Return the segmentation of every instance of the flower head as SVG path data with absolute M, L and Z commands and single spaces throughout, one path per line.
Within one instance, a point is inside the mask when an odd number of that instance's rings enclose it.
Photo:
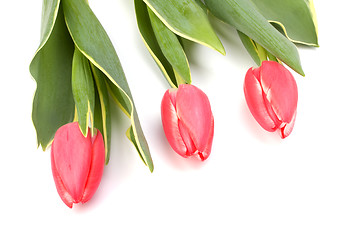
M 98 187 L 102 177 L 105 160 L 105 154 L 103 138 L 98 129 L 96 135 L 92 137 L 89 130 L 87 137 L 84 137 L 80 130 L 77 122 L 73 122 L 60 127 L 57 131 L 51 149 L 51 166 L 54 179 L 58 193 L 63 201 L 68 207 L 72 208 L 73 203 L 86 202 L 94 195 Z
M 170 89 L 166 91 L 162 100 L 161 107 L 161 112 L 163 128 L 167 139 L 173 149 L 181 156 L 186 157 L 195 156 L 202 160 L 207 159 L 210 155 L 214 131 L 214 121 L 209 101 L 205 93 L 195 86 L 187 84 L 181 84 L 178 89 Z
M 294 78 L 290 72 L 285 67 L 278 63 L 273 61 L 263 61 L 261 66 L 258 68 L 250 68 L 246 75 L 244 85 L 244 91 L 247 104 L 252 114 L 258 123 L 266 130 L 271 132 L 279 129 L 281 137 L 284 138 L 288 136 L 292 131 L 295 121 L 298 98 L 298 92 L 296 83 Z

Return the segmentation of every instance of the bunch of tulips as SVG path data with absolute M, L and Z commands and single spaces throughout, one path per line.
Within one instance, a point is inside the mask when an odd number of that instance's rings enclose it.
M 206 46 L 225 54 L 222 44 L 208 20 L 209 13 L 235 28 L 245 48 L 258 66 L 250 68 L 244 76 L 244 94 L 249 110 L 254 118 L 263 129 L 270 132 L 278 131 L 282 139 L 288 137 L 293 130 L 297 112 L 298 92 L 296 81 L 287 66 L 304 76 L 295 42 L 318 47 L 316 21 L 312 1 L 307 5 L 305 0 L 290 1 L 280 0 L 273 4 L 271 0 L 252 1 L 220 0 L 170 0 L 166 1 L 154 0 L 134 0 L 139 32 L 145 44 L 171 87 L 164 93 L 161 104 L 161 117 L 163 129 L 169 144 L 176 153 L 185 158 L 192 158 L 196 161 L 205 161 L 211 153 L 214 133 L 214 118 L 209 100 L 206 94 L 192 83 L 190 70 L 183 44 L 184 38 Z M 34 100 L 32 117 L 37 133 L 38 144 L 45 150 L 51 145 L 51 167 L 58 194 L 66 205 L 71 208 L 75 203 L 84 203 L 91 199 L 100 184 L 104 168 L 110 159 L 111 123 L 109 111 L 111 104 L 108 95 L 115 101 L 129 118 L 131 125 L 126 134 L 135 147 L 144 163 L 153 171 L 153 164 L 148 145 L 142 131 L 133 99 L 119 60 L 110 39 L 85 0 L 46 0 L 43 5 L 42 34 L 41 43 L 30 66 L 31 73 L 37 82 L 37 89 Z M 291 18 L 292 12 L 298 10 L 302 13 L 298 20 L 300 25 L 292 28 L 297 19 Z

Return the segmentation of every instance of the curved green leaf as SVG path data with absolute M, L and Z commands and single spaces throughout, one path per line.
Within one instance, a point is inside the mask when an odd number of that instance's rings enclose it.
M 257 65 L 260 66 L 262 62 L 267 60 L 279 62 L 279 60 L 273 55 L 267 51 L 261 46 L 246 35 L 239 31 L 237 31 L 240 38 L 244 46 Z
M 139 146 L 136 144 L 135 137 L 133 130 L 133 128 L 131 127 L 126 131 L 126 135 L 127 137 L 133 144 L 139 155 L 140 154 L 141 154 Z
M 317 26 L 316 22 L 314 6 L 312 0 L 255 0 L 254 3 L 263 15 L 268 21 L 276 24 L 280 26 L 287 38 L 294 42 L 312 46 L 318 46 Z
M 93 124 L 94 112 L 95 100 L 94 81 L 89 62 L 87 58 L 76 48 L 75 49 L 72 65 L 72 90 L 75 103 L 76 106 L 79 125 L 81 131 L 85 137 L 87 136 L 89 127 L 89 121 L 93 134 Z
M 204 3 L 200 0 L 195 0 L 195 1 L 202 9 L 206 14 L 208 14 L 208 10 Z
M 243 33 L 239 31 L 237 31 L 241 41 L 248 52 L 256 64 L 259 66 L 261 65 L 261 61 L 259 55 L 258 50 L 254 41 L 246 35 Z
M 72 61 L 74 45 L 65 24 L 62 10 L 59 6 L 60 1 L 44 1 L 43 6 L 41 37 L 41 43 L 30 65 L 30 72 L 37 83 L 37 87 L 33 101 L 32 118 L 34 125 L 36 129 L 38 145 L 41 145 L 44 151 L 48 147 L 53 140 L 55 133 L 59 127 L 73 120 L 74 112 L 75 109 L 71 86 Z
M 134 0 L 137 23 L 141 36 L 148 50 L 159 67 L 165 77 L 172 87 L 178 86 L 173 69 L 171 65 L 163 54 L 158 43 L 152 28 L 150 19 L 148 13 L 147 5 L 141 0 Z
M 74 42 L 78 48 L 89 61 L 105 74 L 110 81 L 116 86 L 121 94 L 122 100 L 125 104 L 129 114 L 134 134 L 134 139 L 135 143 L 139 148 L 140 155 L 145 164 L 149 167 L 150 171 L 153 171 L 153 166 L 148 146 L 141 128 L 133 101 L 133 99 L 121 65 L 114 48 L 107 34 L 85 0 L 63 0 L 63 7 L 67 26 Z
M 130 118 L 132 117 L 134 124 L 127 130 L 126 135 L 131 142 L 132 142 L 142 159 L 144 163 L 148 166 L 151 171 L 153 171 L 153 162 L 151 161 L 146 161 L 145 155 L 143 155 L 143 149 L 142 151 L 143 146 L 139 145 L 140 141 L 136 140 L 139 139 L 144 139 L 145 141 L 145 137 L 141 129 L 135 133 L 133 126 L 140 126 L 140 124 L 138 116 L 135 107 L 126 97 L 126 96 L 122 90 L 120 89 L 115 85 L 113 83 L 110 79 L 107 79 L 106 84 L 109 92 L 114 101 L 116 102 L 126 115 Z M 133 112 L 133 115 L 131 115 L 131 112 Z M 132 109 L 133 111 L 130 110 Z
M 101 102 L 98 90 L 96 85 L 96 82 L 94 82 L 94 88 L 97 89 L 97 91 L 95 91 L 95 99 L 94 116 L 94 128 L 98 129 L 102 135 L 103 137 L 105 149 L 105 156 L 107 151 L 106 147 L 106 143 L 104 138 L 103 125 L 103 120 Z M 96 130 L 94 130 L 94 133 L 96 133 Z M 106 161 L 106 155 L 105 157 L 105 163 Z
M 45 44 L 53 30 L 54 24 L 57 18 L 58 13 L 60 4 L 60 0 L 44 0 L 43 3 L 42 9 L 41 30 L 41 35 L 40 39 L 41 43 L 38 49 L 38 52 L 44 44 Z
M 218 51 L 224 55 L 225 51 L 222 44 L 213 29 L 204 10 L 202 9 L 200 5 L 193 0 L 143 0 L 158 17 L 168 28 L 176 34 L 182 37 L 201 44 L 209 47 Z
M 272 26 L 262 14 L 258 10 L 256 6 L 249 0 L 244 0 L 240 1 L 234 0 L 204 0 L 209 10 L 217 17 L 223 21 L 233 26 L 238 30 L 242 32 L 261 45 L 269 52 L 285 63 L 299 74 L 304 75 L 300 62 L 299 55 L 296 46 Z
M 93 73 L 97 90 L 95 95 L 97 96 L 95 102 L 95 114 L 94 112 L 95 120 L 95 127 L 100 130 L 103 136 L 105 148 L 105 163 L 108 164 L 110 155 L 111 137 L 111 120 L 110 107 L 107 87 L 106 82 L 108 79 L 98 68 L 91 64 L 91 68 Z
M 176 79 L 182 79 L 182 81 L 177 83 L 186 83 L 191 84 L 191 76 L 188 61 L 183 48 L 179 40 L 175 34 L 163 24 L 159 18 L 148 8 L 149 15 L 152 25 L 152 27 L 158 43 L 164 55 L 169 62 L 172 66 L 175 72 L 179 75 Z

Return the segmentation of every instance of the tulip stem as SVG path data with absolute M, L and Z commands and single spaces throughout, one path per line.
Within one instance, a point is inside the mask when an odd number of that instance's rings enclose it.
M 278 62 L 278 60 L 275 56 L 268 52 L 267 51 L 268 57 L 268 58 L 271 62 L 272 61 Z
M 258 55 L 260 59 L 261 65 L 263 61 L 267 61 L 267 53 L 266 49 L 263 48 L 260 44 L 256 43 L 256 44 Z
M 178 73 L 174 70 L 176 80 L 177 86 L 173 86 L 177 88 L 178 88 L 180 84 L 186 84 L 186 81 L 178 74 L 180 73 Z

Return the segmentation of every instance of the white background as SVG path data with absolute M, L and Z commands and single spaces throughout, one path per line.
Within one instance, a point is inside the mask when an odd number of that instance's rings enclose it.
M 305 239 L 346 239 L 346 113 L 345 40 L 342 36 L 345 31 L 345 6 L 340 6 L 344 1 L 315 1 L 319 27 L 319 48 L 299 47 L 302 64 L 306 74 L 305 78 L 295 74 L 299 90 L 298 113 L 294 130 L 287 139 L 282 140 L 277 133 L 267 133 L 255 122 L 247 108 L 243 94 L 243 81 L 246 70 L 254 64 L 241 44 L 234 30 L 212 18 L 212 22 L 227 51 L 226 57 L 201 45 L 188 44 L 187 54 L 190 61 L 193 83 L 208 94 L 215 119 L 215 131 L 213 149 L 210 158 L 203 163 L 179 157 L 169 146 L 164 136 L 160 120 L 160 105 L 162 96 L 169 86 L 142 42 L 136 24 L 132 0 L 90 0 L 90 5 L 110 36 L 121 61 L 135 100 L 142 126 L 148 141 L 155 166 L 154 173 L 150 173 L 141 161 L 134 148 L 124 135 L 130 122 L 114 104 L 112 109 L 113 125 L 111 159 L 105 170 L 99 189 L 90 202 L 68 209 L 57 194 L 50 168 L 50 151 L 44 152 L 36 147 L 36 135 L 31 119 L 31 105 L 36 85 L 29 73 L 29 64 L 39 44 L 41 8 L 41 1 L 8 1 L 2 3 L 0 16 L 1 30 L 1 92 L 0 96 L 1 116 L 0 205 L 0 239 L 236 239 Z

